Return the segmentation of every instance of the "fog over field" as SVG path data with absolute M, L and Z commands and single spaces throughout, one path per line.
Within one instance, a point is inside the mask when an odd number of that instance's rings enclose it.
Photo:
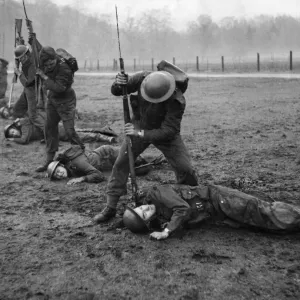
M 180 0 L 174 1 L 136 1 L 132 0 L 122 1 L 118 0 L 114 1 L 42 0 L 25 0 L 28 16 L 33 22 L 33 28 L 42 44 L 66 48 L 80 60 L 87 58 L 94 59 L 100 59 L 110 61 L 118 56 L 115 14 L 115 3 L 118 7 L 122 54 L 128 59 L 134 58 L 143 59 L 170 57 L 175 56 L 184 60 L 197 56 L 201 57 L 225 55 L 230 56 L 243 56 L 257 52 L 277 55 L 284 54 L 291 50 L 297 52 L 300 47 L 300 32 L 299 1 L 225 1 L 198 1 L 194 0 L 184 1 Z M 1 15 L 0 19 L 1 27 L 1 42 L 0 55 L 11 61 L 14 42 L 14 18 L 25 18 L 21 0 L 0 0 Z M 27 40 L 27 33 L 25 22 L 23 22 L 23 35 Z

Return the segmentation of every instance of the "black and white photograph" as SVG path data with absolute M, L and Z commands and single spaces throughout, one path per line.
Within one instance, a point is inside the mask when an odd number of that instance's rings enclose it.
M 0 300 L 300 300 L 300 54 L 300 0 L 16 0 L 0 0 Z

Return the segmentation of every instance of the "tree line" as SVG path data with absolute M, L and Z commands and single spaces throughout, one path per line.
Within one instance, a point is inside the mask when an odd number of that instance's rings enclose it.
M 164 10 L 153 9 L 145 12 L 138 16 L 133 17 L 119 11 L 121 44 L 123 57 L 149 60 L 149 58 L 166 59 L 177 57 L 183 60 L 193 59 L 197 56 L 201 57 L 212 56 L 241 56 L 258 53 L 282 53 L 291 50 L 297 51 L 300 46 L 300 19 L 285 15 L 275 17 L 264 15 L 257 16 L 250 19 L 227 17 L 218 22 L 214 22 L 211 16 L 199 14 L 198 18 L 190 22 L 184 31 L 177 31 L 172 28 L 170 14 Z M 88 58 L 94 60 L 98 59 L 110 61 L 118 56 L 118 46 L 116 26 L 109 16 L 104 14 L 97 17 L 92 15 L 85 14 L 74 8 L 67 6 L 60 7 L 48 0 L 38 0 L 40 1 L 26 3 L 28 17 L 33 21 L 33 26 L 39 40 L 44 45 L 49 45 L 55 48 L 61 47 L 66 49 L 80 60 Z M 4 11 L 1 29 L 4 37 L 4 57 L 9 60 L 13 59 L 14 30 L 14 18 L 21 18 L 25 19 L 22 4 L 14 0 L 9 0 L 0 8 Z M 23 35 L 27 40 L 27 32 L 24 19 L 23 28 Z

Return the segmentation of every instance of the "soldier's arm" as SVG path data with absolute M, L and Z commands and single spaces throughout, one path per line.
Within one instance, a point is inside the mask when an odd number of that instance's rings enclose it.
M 28 70 L 28 77 L 25 76 L 22 72 L 19 78 L 21 83 L 24 87 L 29 87 L 34 85 L 35 79 L 35 68 L 33 64 L 31 64 Z
M 172 210 L 172 215 L 170 220 L 167 224 L 166 229 L 171 233 L 182 226 L 184 222 L 190 218 L 191 210 L 189 204 L 185 201 L 169 186 L 160 186 L 158 187 L 154 187 L 149 193 L 147 197 L 153 204 L 157 203 L 167 208 Z
M 141 83 L 143 80 L 150 72 L 145 71 L 141 71 L 136 73 L 131 76 L 129 76 L 127 86 L 127 93 L 129 94 L 137 92 L 139 88 Z M 114 82 L 112 85 L 111 89 L 111 93 L 116 96 L 121 96 L 122 94 L 122 86 Z

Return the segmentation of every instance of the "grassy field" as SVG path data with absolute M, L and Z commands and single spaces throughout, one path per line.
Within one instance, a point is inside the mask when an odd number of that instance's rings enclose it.
M 23 146 L 6 141 L 1 131 L 0 174 L 0 218 L 1 222 L 0 243 L 0 300 L 36 299 L 90 300 L 103 299 L 172 299 L 188 300 L 205 299 L 209 300 L 272 299 L 300 299 L 300 234 L 272 234 L 255 230 L 237 229 L 207 224 L 200 228 L 181 232 L 166 241 L 157 242 L 150 240 L 147 235 L 135 235 L 125 229 L 116 229 L 113 222 L 95 226 L 91 221 L 93 216 L 104 207 L 106 182 L 99 184 L 82 184 L 67 187 L 66 181 L 54 182 L 33 171 L 44 160 L 44 146 L 37 142 Z M 300 86 L 297 79 L 191 78 L 186 97 L 187 105 L 182 125 L 182 135 L 189 151 L 201 183 L 215 183 L 235 188 L 259 196 L 268 201 L 280 200 L 300 206 L 300 166 L 294 163 L 299 150 L 300 108 L 299 104 Z M 110 95 L 110 86 L 114 77 L 100 77 L 76 76 L 74 85 L 78 98 L 77 106 L 81 116 L 76 125 L 80 127 L 98 127 L 108 124 L 119 134 L 119 144 L 123 137 L 122 100 Z M 138 185 L 143 186 L 176 181 L 167 163 L 152 170 L 148 175 L 138 178 Z M 131 193 L 119 203 L 118 212 L 121 216 Z M 158 154 L 157 150 L 150 146 L 146 153 Z M 87 148 L 94 149 L 101 144 L 88 144 Z M 2 129 L 9 121 L 0 119 Z M 19 83 L 15 91 L 16 97 L 21 90 Z M 61 149 L 69 145 L 62 143 Z

